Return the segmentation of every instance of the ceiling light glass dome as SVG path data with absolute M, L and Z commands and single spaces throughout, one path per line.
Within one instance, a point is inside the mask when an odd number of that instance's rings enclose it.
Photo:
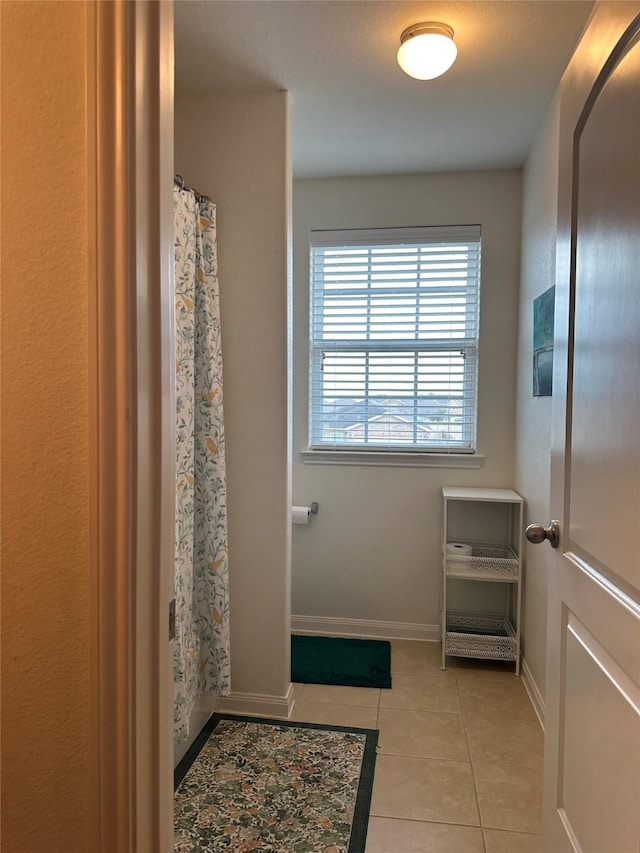
M 398 51 L 397 58 L 399 65 L 409 76 L 422 80 L 433 79 L 445 73 L 453 64 L 457 55 L 457 48 L 453 40 L 453 29 L 446 24 L 435 22 L 425 22 L 412 25 L 403 31 L 401 38 L 401 45 Z

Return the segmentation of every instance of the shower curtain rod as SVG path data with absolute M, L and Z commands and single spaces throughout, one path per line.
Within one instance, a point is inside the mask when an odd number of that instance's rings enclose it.
M 181 175 L 174 175 L 174 184 L 183 190 L 193 193 L 196 198 L 197 202 L 209 201 L 207 202 L 213 203 L 211 198 L 199 192 L 185 183 L 185 182 Z

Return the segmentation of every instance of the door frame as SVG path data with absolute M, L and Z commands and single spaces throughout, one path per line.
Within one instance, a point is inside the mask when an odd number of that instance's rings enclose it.
M 172 650 L 168 634 L 168 606 L 173 594 L 175 453 L 174 448 L 174 379 L 172 178 L 173 167 L 173 4 L 159 0 L 101 0 L 88 3 L 87 122 L 89 159 L 90 261 L 88 273 L 90 294 L 91 494 L 92 632 L 90 641 L 93 679 L 95 788 L 93 795 L 96 850 L 105 853 L 162 853 L 173 849 Z

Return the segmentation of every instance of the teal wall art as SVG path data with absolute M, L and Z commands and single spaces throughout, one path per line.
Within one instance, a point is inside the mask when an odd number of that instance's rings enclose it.
M 555 285 L 534 300 L 533 305 L 533 396 L 552 396 L 553 368 L 554 327 Z

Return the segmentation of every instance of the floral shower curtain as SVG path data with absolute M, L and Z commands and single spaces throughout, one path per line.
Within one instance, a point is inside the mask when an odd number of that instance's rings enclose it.
M 177 457 L 176 480 L 176 537 L 175 562 L 176 637 L 174 656 L 174 741 L 179 742 L 187 738 L 189 717 L 200 695 L 206 691 L 214 691 L 220 695 L 228 694 L 230 682 L 228 576 L 225 463 L 222 397 L 222 364 L 216 241 L 216 211 L 212 201 L 200 199 L 191 191 L 174 187 L 176 351 L 176 439 Z

